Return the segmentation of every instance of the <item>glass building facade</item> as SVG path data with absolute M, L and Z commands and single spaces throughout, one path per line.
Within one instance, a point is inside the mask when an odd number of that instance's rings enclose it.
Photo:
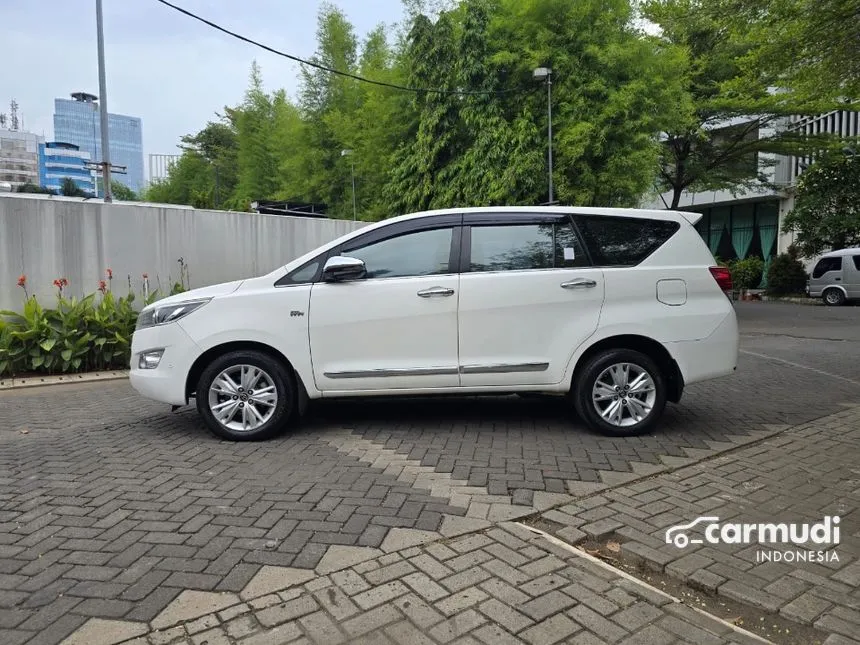
M 54 123 L 54 136 L 56 140 L 77 145 L 81 151 L 89 153 L 92 161 L 102 161 L 100 117 L 97 103 L 92 100 L 79 100 L 55 98 Z M 142 123 L 141 118 L 109 113 L 108 118 L 108 133 L 111 163 L 115 166 L 126 166 L 126 174 L 113 173 L 112 179 L 138 192 L 144 187 L 144 165 L 142 139 Z M 104 194 L 100 186 L 99 195 Z
M 90 154 L 79 149 L 78 145 L 62 142 L 49 142 L 39 145 L 39 171 L 40 185 L 60 193 L 63 180 L 68 177 L 72 179 L 78 187 L 90 195 L 95 195 L 95 181 L 94 172 L 86 167 L 86 162 L 90 161 Z

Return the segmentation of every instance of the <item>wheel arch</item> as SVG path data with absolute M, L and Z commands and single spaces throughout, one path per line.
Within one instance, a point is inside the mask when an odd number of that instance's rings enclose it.
M 216 345 L 203 352 L 193 363 L 186 378 L 185 391 L 186 402 L 195 395 L 196 385 L 204 369 L 217 357 L 233 351 L 252 350 L 266 354 L 284 366 L 296 390 L 296 402 L 299 414 L 303 414 L 309 402 L 309 397 L 305 386 L 299 374 L 289 359 L 277 349 L 267 344 L 256 341 L 232 341 Z
M 640 352 L 648 356 L 658 364 L 667 386 L 667 400 L 676 403 L 681 399 L 684 387 L 684 380 L 680 368 L 675 360 L 663 344 L 649 337 L 637 334 L 618 334 L 598 340 L 586 349 L 579 357 L 575 365 L 571 381 L 571 392 L 575 388 L 580 374 L 590 358 L 602 351 L 613 349 L 628 349 Z
M 832 284 L 828 284 L 828 285 L 821 287 L 821 298 L 823 299 L 826 295 L 827 291 L 832 289 L 837 290 L 842 292 L 843 298 L 848 299 L 848 294 L 846 288 L 842 285 Z

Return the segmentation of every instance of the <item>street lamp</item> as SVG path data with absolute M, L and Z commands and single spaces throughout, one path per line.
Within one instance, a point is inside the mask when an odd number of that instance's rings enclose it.
M 106 91 L 105 64 L 105 53 L 103 27 L 102 0 L 96 0 L 97 42 L 99 86 L 100 98 L 99 104 L 102 147 L 102 155 L 104 202 L 108 203 L 112 202 L 111 179 L 111 169 L 109 143 L 108 117 Z
M 352 191 L 353 214 L 354 216 L 354 222 L 357 218 L 356 200 L 355 179 L 355 174 L 354 161 L 352 158 L 351 161 Z M 351 156 L 354 152 L 350 149 L 345 149 L 341 151 L 341 156 Z
M 552 176 L 553 172 L 552 143 L 552 100 L 551 95 L 552 79 L 551 81 L 552 72 L 551 68 L 539 67 L 533 70 L 533 77 L 537 80 L 541 81 L 546 80 L 548 96 L 548 183 L 549 187 L 548 194 L 548 204 L 554 203 L 553 188 L 553 180 Z

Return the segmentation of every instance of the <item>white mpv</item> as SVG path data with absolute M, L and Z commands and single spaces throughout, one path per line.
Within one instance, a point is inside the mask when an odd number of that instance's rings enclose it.
M 736 368 L 739 338 L 728 270 L 719 266 L 694 227 L 701 214 L 667 211 L 558 207 L 487 207 L 430 211 L 393 218 L 351 232 L 263 276 L 193 290 L 160 300 L 141 311 L 132 342 L 131 385 L 144 396 L 179 407 L 194 399 L 200 414 L 214 434 L 233 440 L 261 439 L 275 434 L 303 412 L 309 399 L 389 395 L 551 393 L 568 395 L 580 418 L 594 431 L 620 437 L 654 429 L 668 401 L 679 402 L 685 385 L 731 374 Z

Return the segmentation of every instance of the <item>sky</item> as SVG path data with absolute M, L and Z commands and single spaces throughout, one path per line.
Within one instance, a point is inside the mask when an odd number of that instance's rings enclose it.
M 108 111 L 142 118 L 144 165 L 148 167 L 148 154 L 176 154 L 180 136 L 198 131 L 225 106 L 239 103 L 247 86 L 253 59 L 258 61 L 267 91 L 283 88 L 293 97 L 298 87 L 299 65 L 221 33 L 153 0 L 103 0 Z M 53 100 L 79 90 L 99 95 L 95 0 L 1 0 L 0 6 L 0 49 L 7 64 L 0 66 L 0 112 L 8 113 L 10 100 L 16 99 L 25 129 L 50 139 L 53 135 Z M 309 59 L 316 47 L 317 16 L 324 0 L 170 0 L 174 3 L 226 28 L 273 47 Z M 329 0 L 346 14 L 360 39 L 381 22 L 391 26 L 402 18 L 401 0 Z

